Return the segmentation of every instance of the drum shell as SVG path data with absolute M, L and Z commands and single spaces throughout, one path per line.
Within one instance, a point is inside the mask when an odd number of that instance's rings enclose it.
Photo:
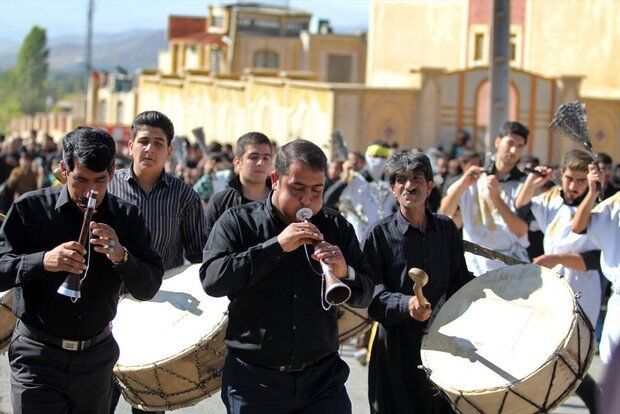
M 17 319 L 13 313 L 12 309 L 14 297 L 13 290 L 6 291 L 0 297 L 0 354 L 4 353 L 8 350 L 16 323 Z
M 549 411 L 561 403 L 579 385 L 593 358 L 596 346 L 592 326 L 575 299 L 575 294 L 565 281 L 552 272 L 534 265 L 518 265 L 496 270 L 481 276 L 463 288 L 445 304 L 423 340 L 421 354 L 423 365 L 431 381 L 451 402 L 457 411 L 463 413 L 490 414 L 501 413 L 530 414 Z M 527 275 L 534 275 L 531 280 L 535 279 L 546 284 L 533 290 L 529 297 L 537 296 L 539 313 L 532 313 L 534 319 L 528 319 L 527 329 L 515 322 L 514 318 L 503 323 L 510 333 L 518 332 L 518 341 L 532 346 L 532 353 L 537 351 L 535 343 L 547 338 L 530 335 L 530 321 L 550 326 L 544 315 L 555 315 L 551 321 L 562 321 L 556 326 L 563 326 L 552 335 L 553 340 L 545 341 L 545 353 L 536 353 L 536 359 L 528 358 L 530 362 L 522 364 L 523 350 L 528 348 L 520 346 L 520 351 L 515 354 L 511 351 L 492 352 L 487 349 L 477 347 L 483 346 L 490 333 L 498 338 L 497 332 L 476 318 L 475 333 L 463 329 L 467 324 L 458 324 L 459 318 L 466 318 L 467 312 L 473 310 L 478 301 L 484 298 L 523 305 L 523 296 L 515 293 L 515 284 L 528 285 Z M 506 379 L 505 384 L 492 384 L 475 380 L 485 378 L 482 366 Z M 508 354 L 510 368 L 492 359 L 485 359 L 485 354 L 498 356 L 503 353 Z M 546 304 L 547 300 L 555 306 L 560 300 L 562 311 L 554 312 L 554 307 Z M 514 370 L 516 365 L 525 365 L 528 369 Z M 459 370 L 457 374 L 445 368 L 451 366 Z M 555 301 L 547 299 L 549 294 L 556 297 Z M 462 299 L 471 295 L 471 303 Z M 502 296 L 502 289 L 510 294 Z M 527 374 L 517 376 L 516 371 Z M 546 290 L 546 286 L 552 287 L 551 291 Z M 451 384 L 462 384 L 458 388 Z

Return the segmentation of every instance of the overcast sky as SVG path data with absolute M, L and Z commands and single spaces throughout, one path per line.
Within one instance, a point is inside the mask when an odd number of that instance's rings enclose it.
M 49 39 L 67 36 L 84 36 L 86 32 L 86 20 L 88 0 L 0 0 L 0 40 L 20 42 L 35 24 L 47 29 Z M 229 1 L 206 0 L 95 0 L 94 32 L 99 33 L 116 33 L 142 29 L 166 30 L 168 16 L 172 14 L 205 16 L 207 4 L 222 5 L 233 3 Z M 365 29 L 368 24 L 369 0 L 288 0 L 289 6 L 311 12 L 316 18 L 328 18 L 337 30 Z M 263 0 L 262 3 L 267 3 L 283 5 L 288 2 L 281 0 Z

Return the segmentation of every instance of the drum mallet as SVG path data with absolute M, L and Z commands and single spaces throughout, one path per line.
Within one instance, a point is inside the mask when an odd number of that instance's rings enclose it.
M 430 308 L 430 304 L 424 296 L 422 289 L 428 282 L 428 275 L 421 269 L 413 267 L 408 272 L 409 277 L 411 278 L 414 283 L 413 289 L 414 293 L 417 298 L 420 305 L 426 308 Z

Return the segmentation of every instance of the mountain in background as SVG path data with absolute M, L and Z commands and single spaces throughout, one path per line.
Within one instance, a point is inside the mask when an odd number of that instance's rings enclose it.
M 158 52 L 168 48 L 165 30 L 152 31 L 141 30 L 114 34 L 95 34 L 93 41 L 93 65 L 96 70 L 114 71 L 117 65 L 121 66 L 131 72 L 141 68 L 150 69 L 156 69 Z M 84 63 L 85 39 L 77 37 L 60 37 L 48 40 L 50 71 L 71 72 L 82 72 Z M 19 43 L 0 40 L 0 71 L 14 65 L 20 45 Z

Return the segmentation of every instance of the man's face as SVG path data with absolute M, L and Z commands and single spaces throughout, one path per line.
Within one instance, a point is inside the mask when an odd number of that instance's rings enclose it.
M 562 182 L 562 188 L 565 196 L 571 201 L 576 199 L 582 196 L 586 191 L 588 187 L 587 176 L 586 172 L 579 171 L 575 171 L 567 168 L 562 174 L 561 180 Z
M 316 170 L 301 162 L 293 162 L 289 167 L 288 171 L 285 175 L 279 176 L 275 171 L 270 173 L 274 192 L 273 193 L 272 202 L 287 222 L 293 222 L 297 221 L 296 214 L 300 208 L 307 207 L 311 209 L 314 215 L 321 210 L 323 203 L 323 192 L 324 188 L 325 174 L 323 170 Z
M 161 172 L 166 162 L 170 157 L 173 151 L 173 147 L 168 145 L 165 133 L 162 129 L 143 125 L 137 131 L 134 138 L 128 142 L 129 153 L 133 160 L 135 173 L 148 171 L 155 172 Z
M 100 205 L 106 193 L 108 184 L 111 180 L 114 174 L 114 166 L 110 171 L 106 170 L 102 172 L 95 172 L 89 169 L 85 166 L 76 158 L 74 158 L 74 169 L 70 172 L 64 162 L 61 162 L 61 172 L 66 183 L 69 195 L 72 201 L 83 209 L 85 201 L 90 190 L 94 190 L 98 192 L 98 198 L 96 206 Z
M 519 135 L 509 134 L 502 137 L 497 137 L 495 141 L 495 147 L 497 151 L 497 159 L 502 161 L 506 165 L 512 166 L 516 165 L 525 147 L 525 139 Z
M 255 183 L 255 184 L 264 183 L 271 170 L 272 164 L 272 149 L 271 145 L 265 144 L 249 144 L 246 147 L 241 159 L 235 157 L 234 161 L 235 167 L 244 182 Z
M 396 179 L 392 187 L 392 191 L 400 206 L 407 209 L 416 207 L 420 208 L 424 208 L 427 199 L 434 185 L 433 179 L 427 182 L 423 172 L 421 171 L 415 171 L 408 174 L 397 175 Z
M 447 175 L 448 171 L 448 159 L 446 158 L 439 158 L 437 161 L 437 173 L 443 176 Z
M 351 165 L 353 165 L 354 169 L 357 171 L 361 171 L 364 167 L 365 161 L 362 159 L 356 154 L 352 152 L 351 152 L 347 154 L 347 159 Z

